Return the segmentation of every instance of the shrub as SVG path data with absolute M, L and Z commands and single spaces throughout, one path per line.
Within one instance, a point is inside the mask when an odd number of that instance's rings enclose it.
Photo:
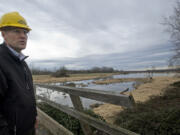
M 78 120 L 75 118 L 51 106 L 45 103 L 38 103 L 38 107 L 46 113 L 55 120 L 66 128 L 70 130 L 70 131 L 74 133 L 74 135 L 84 135 L 84 134 L 81 127 L 79 120 Z M 101 116 L 97 115 L 91 110 L 86 110 L 83 112 L 95 118 L 99 119 L 103 121 L 105 121 Z M 92 130 L 97 132 L 98 131 L 94 128 L 92 128 Z
M 135 107 L 132 109 L 127 109 L 119 113 L 119 116 L 115 123 L 116 124 L 122 127 L 137 133 L 139 133 L 142 135 L 180 135 L 180 86 L 180 82 L 175 82 L 167 88 L 163 95 L 159 96 L 155 96 L 151 97 L 151 99 L 144 103 L 137 103 Z
M 56 72 L 51 75 L 54 77 L 69 77 L 68 73 L 68 69 L 67 71 L 66 67 L 61 67 L 61 68 L 56 71 Z

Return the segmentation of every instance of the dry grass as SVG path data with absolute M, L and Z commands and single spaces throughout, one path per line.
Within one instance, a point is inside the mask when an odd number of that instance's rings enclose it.
M 161 95 L 164 91 L 167 86 L 177 81 L 180 81 L 180 78 L 178 77 L 154 77 L 152 82 L 142 84 L 135 90 L 131 92 L 136 102 L 143 102 L 147 101 L 150 97 L 151 96 Z M 108 122 L 113 124 L 115 120 L 118 116 L 117 114 L 122 111 L 123 108 L 122 107 L 110 104 L 105 104 L 98 107 L 99 108 L 94 108 L 93 111 L 101 116 Z M 126 94 L 129 94 L 129 92 L 126 92 Z
M 127 82 L 133 82 L 134 81 L 135 82 L 136 81 L 144 83 L 148 82 L 151 80 L 148 78 L 118 78 L 116 79 L 109 79 L 105 80 L 95 81 L 92 83 L 99 84 L 107 84 L 114 83 Z
M 97 81 L 94 83 L 98 84 L 102 84 L 115 83 L 133 81 L 137 81 L 144 82 L 144 84 L 141 84 L 136 90 L 132 91 L 132 94 L 136 102 L 142 102 L 146 101 L 151 97 L 149 96 L 157 95 L 161 95 L 164 91 L 165 88 L 170 84 L 176 81 L 180 80 L 180 77 L 176 76 L 172 77 L 168 77 L 166 76 L 164 77 L 153 77 L 153 79 L 151 82 L 149 79 L 137 78 L 132 78 L 116 79 L 112 79 L 101 81 Z M 108 77 L 114 74 L 108 73 L 98 73 L 94 74 L 74 74 L 69 76 L 71 77 L 66 77 L 58 78 L 52 77 L 48 75 L 37 75 L 33 76 L 34 82 L 37 83 L 43 83 L 58 82 L 75 81 L 93 79 L 107 77 Z M 124 109 L 120 106 L 118 106 L 110 104 L 103 104 L 105 105 L 101 105 L 97 108 L 94 108 L 93 111 L 103 117 L 106 121 L 110 123 L 114 123 L 118 113 Z M 125 94 L 129 94 L 127 91 Z
M 113 73 L 90 73 L 88 74 L 73 74 L 69 76 L 71 77 L 58 77 L 58 78 L 50 76 L 51 75 L 33 75 L 33 79 L 35 83 L 49 83 L 60 82 L 75 81 L 85 80 L 94 79 L 108 77 L 113 75 Z
M 169 77 L 165 76 L 167 77 L 154 77 L 152 82 L 150 83 L 146 83 L 139 86 L 138 89 L 135 90 L 131 92 L 134 97 L 135 101 L 143 102 L 148 100 L 150 96 L 157 95 L 161 95 L 164 91 L 167 86 L 175 82 L 176 81 L 180 80 L 180 78 L 178 77 Z M 129 94 L 128 91 L 127 94 Z
M 93 109 L 93 111 L 97 114 L 101 116 L 109 123 L 113 124 L 117 118 L 119 113 L 119 112 L 123 110 L 123 107 L 111 104 L 107 104 L 109 103 L 101 105 L 98 107 Z

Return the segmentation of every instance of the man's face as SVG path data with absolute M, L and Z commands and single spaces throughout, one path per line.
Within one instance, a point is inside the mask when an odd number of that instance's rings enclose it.
M 20 51 L 26 48 L 26 47 L 28 36 L 27 37 L 28 32 L 27 30 L 20 28 L 14 28 L 9 30 L 3 31 L 2 30 L 2 35 L 7 45 L 8 45 L 18 52 L 22 52 Z

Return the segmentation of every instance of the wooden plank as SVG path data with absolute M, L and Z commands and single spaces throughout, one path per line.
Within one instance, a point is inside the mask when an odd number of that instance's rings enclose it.
M 50 117 L 45 113 L 38 108 L 37 107 L 39 121 L 40 123 L 41 124 L 47 128 L 53 135 L 73 135 L 73 133 L 58 123 Z
M 83 112 L 83 107 L 82 103 L 80 99 L 80 97 L 72 95 L 70 95 L 71 100 L 76 111 L 77 110 L 81 112 Z M 88 124 L 85 123 L 80 120 L 80 123 L 83 131 L 85 135 L 92 135 L 92 131 Z
M 61 111 L 66 113 L 82 121 L 94 127 L 107 133 L 111 135 L 139 135 L 135 133 L 128 130 L 124 129 L 120 127 L 117 127 L 113 125 L 109 124 L 106 123 L 89 116 L 90 115 L 87 115 L 83 113 L 73 109 L 66 106 L 55 103 L 54 102 L 49 100 L 49 99 L 39 96 L 37 96 L 37 98 L 42 100 L 43 101 L 59 110 L 61 110 Z
M 132 98 L 128 97 L 130 96 L 120 94 L 118 93 L 106 91 L 90 89 L 80 88 L 69 87 L 61 86 L 48 85 L 42 84 L 36 84 L 36 86 L 37 86 L 50 89 L 57 91 L 68 93 L 72 95 L 74 95 L 87 98 L 99 101 L 101 101 L 117 105 L 120 105 L 126 107 L 133 107 L 134 105 L 134 101 L 132 101 Z

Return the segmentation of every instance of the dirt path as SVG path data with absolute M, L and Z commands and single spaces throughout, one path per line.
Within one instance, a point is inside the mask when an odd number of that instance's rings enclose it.
M 143 84 L 140 85 L 136 90 L 132 91 L 132 95 L 133 95 L 136 102 L 143 102 L 149 99 L 150 96 L 155 95 L 161 95 L 166 87 L 170 84 L 177 81 L 180 81 L 180 77 L 175 76 L 171 77 L 167 77 L 167 76 L 165 77 L 153 77 L 153 78 L 152 82 L 147 83 Z M 122 107 L 110 104 L 105 104 L 98 107 L 99 108 L 94 108 L 93 111 L 98 114 L 102 116 L 106 121 L 113 124 L 116 118 L 118 113 L 123 109 Z M 128 94 L 130 93 L 125 93 Z

